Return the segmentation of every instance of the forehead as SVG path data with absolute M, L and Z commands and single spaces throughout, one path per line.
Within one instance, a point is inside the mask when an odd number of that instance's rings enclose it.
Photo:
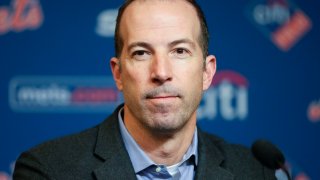
M 126 9 L 123 14 L 120 24 L 120 31 L 122 38 L 124 42 L 129 39 L 134 38 L 137 36 L 141 38 L 142 34 L 147 40 L 149 34 L 153 39 L 161 38 L 164 39 L 165 37 L 174 36 L 185 36 L 179 38 L 186 38 L 186 36 L 190 36 L 192 38 L 198 37 L 200 32 L 200 23 L 198 19 L 196 11 L 192 5 L 188 2 L 184 0 L 134 0 Z M 161 37 L 160 35 L 166 35 Z

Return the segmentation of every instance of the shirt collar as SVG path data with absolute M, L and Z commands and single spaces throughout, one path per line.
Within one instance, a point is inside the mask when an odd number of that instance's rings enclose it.
M 118 114 L 119 125 L 120 127 L 120 131 L 123 141 L 132 163 L 135 171 L 135 173 L 137 173 L 147 168 L 152 165 L 156 165 L 146 154 L 140 147 L 133 138 L 127 130 L 124 124 L 123 119 L 121 114 L 123 110 L 123 108 L 121 108 Z M 188 160 L 193 156 L 195 157 L 195 165 L 199 164 L 198 163 L 198 141 L 197 128 L 195 128 L 195 129 L 192 142 L 182 160 L 180 163 L 182 163 Z

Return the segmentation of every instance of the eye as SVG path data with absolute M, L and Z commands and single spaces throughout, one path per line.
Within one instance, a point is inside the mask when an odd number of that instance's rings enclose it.
M 150 59 L 151 55 L 148 51 L 142 50 L 136 50 L 138 51 L 134 51 L 131 56 L 131 58 L 133 58 L 135 60 L 142 61 Z
M 172 55 L 176 58 L 183 59 L 187 58 L 191 56 L 191 52 L 188 50 L 184 48 L 177 48 L 173 50 Z

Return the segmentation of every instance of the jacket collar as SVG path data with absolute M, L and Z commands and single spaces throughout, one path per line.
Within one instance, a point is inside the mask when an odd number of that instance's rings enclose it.
M 107 120 L 104 121 L 99 127 L 96 145 L 94 151 L 94 155 L 101 159 L 104 163 L 95 169 L 93 173 L 97 179 L 107 179 L 137 179 L 129 156 L 125 148 L 123 141 L 121 137 L 119 125 L 117 119 L 119 110 L 124 106 L 120 105 Z M 195 179 L 208 179 L 231 180 L 233 179 L 233 174 L 221 166 L 224 160 L 224 156 L 222 152 L 217 148 L 216 143 L 208 139 L 207 135 L 198 128 L 198 150 L 199 160 L 198 165 L 196 171 Z
M 224 163 L 225 158 L 223 154 L 220 149 L 218 149 L 217 145 L 221 140 L 212 136 L 210 141 L 209 138 L 207 134 L 203 132 L 198 128 L 199 129 L 198 133 L 199 141 L 198 149 L 199 157 L 199 164 L 196 171 L 195 179 L 209 179 L 226 180 L 230 180 L 234 179 L 234 177 L 232 173 L 223 167 L 222 168 L 223 161 Z M 214 140 L 211 139 L 214 138 Z
M 120 132 L 118 121 L 117 122 L 118 113 L 122 106 L 119 106 L 108 119 L 103 122 L 99 127 L 96 145 L 94 151 L 94 155 L 101 159 L 104 163 L 93 171 L 94 174 L 97 179 L 136 179 L 135 173 L 131 162 L 128 154 L 123 143 Z

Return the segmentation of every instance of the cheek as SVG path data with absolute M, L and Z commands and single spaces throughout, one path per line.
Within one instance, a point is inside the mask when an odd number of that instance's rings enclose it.
M 122 80 L 124 88 L 132 93 L 137 93 L 141 91 L 142 88 L 143 90 L 143 84 L 147 81 L 148 73 L 147 71 L 146 73 L 146 68 L 144 67 L 138 67 L 135 66 L 131 67 L 126 67 L 126 69 L 123 69 L 122 78 Z M 143 70 L 144 68 L 144 72 Z
M 131 81 L 136 82 L 140 82 L 144 80 L 148 75 L 149 74 L 148 69 L 149 69 L 146 63 L 132 63 L 134 64 L 130 64 L 127 68 L 127 76 L 130 77 Z
M 181 76 L 188 80 L 189 81 L 199 81 L 201 80 L 202 82 L 203 76 L 203 70 L 202 66 L 201 66 L 198 64 L 197 64 L 194 63 L 190 64 L 186 67 L 180 72 L 180 76 Z
M 183 71 L 180 71 L 178 76 L 180 77 L 178 81 L 179 83 L 186 93 L 191 94 L 192 96 L 199 93 L 202 93 L 203 83 L 203 72 L 201 68 L 197 68 L 193 67 Z

